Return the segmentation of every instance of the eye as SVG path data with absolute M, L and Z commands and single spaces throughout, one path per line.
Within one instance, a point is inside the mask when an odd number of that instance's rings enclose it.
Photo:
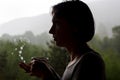
M 58 21 L 54 21 L 56 22 L 53 22 L 53 26 L 55 29 L 59 29 L 60 27 L 60 23 Z
M 56 29 L 60 29 L 60 24 L 58 23 L 54 24 L 56 25 Z

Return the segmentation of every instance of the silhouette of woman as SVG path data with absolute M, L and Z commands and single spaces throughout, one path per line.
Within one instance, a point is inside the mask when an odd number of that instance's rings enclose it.
M 98 53 L 93 50 L 88 46 L 87 42 L 91 40 L 94 35 L 94 21 L 93 16 L 88 6 L 83 2 L 78 0 L 75 0 L 71 1 L 66 1 L 53 6 L 52 13 L 53 18 L 52 21 L 53 24 L 49 32 L 49 33 L 53 35 L 54 40 L 58 46 L 63 47 L 65 47 L 69 53 L 70 57 L 70 61 L 67 66 L 62 77 L 60 78 L 56 72 L 54 70 L 47 62 L 45 59 L 40 59 L 34 58 L 29 65 L 24 63 L 21 63 L 20 66 L 27 71 L 33 75 L 41 78 L 44 80 L 105 80 L 105 67 L 104 62 L 102 58 L 99 53 Z

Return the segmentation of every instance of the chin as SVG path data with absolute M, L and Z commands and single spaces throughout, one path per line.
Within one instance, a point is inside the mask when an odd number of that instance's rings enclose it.
M 62 46 L 60 43 L 56 42 L 56 45 L 60 47 Z
M 55 41 L 55 44 L 60 47 L 63 47 L 63 44 L 61 42 L 57 41 Z
M 65 44 L 64 44 L 60 42 L 57 42 L 56 40 L 56 45 L 60 47 L 65 47 Z

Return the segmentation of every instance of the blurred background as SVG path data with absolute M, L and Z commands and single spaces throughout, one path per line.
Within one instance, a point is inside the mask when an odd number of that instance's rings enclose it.
M 68 56 L 66 51 L 62 48 L 57 47 L 48 32 L 52 24 L 51 21 L 52 15 L 51 17 L 51 12 L 52 6 L 58 3 L 64 1 L 62 0 L 0 0 L 0 80 L 39 80 L 38 78 L 34 77 L 30 77 L 28 73 L 27 75 L 24 70 L 20 69 L 18 65 L 20 61 L 28 62 L 30 61 L 32 57 L 43 57 L 48 58 L 50 63 L 61 76 L 69 59 L 69 56 Z M 118 0 L 81 0 L 85 2 L 86 2 L 92 11 L 95 21 L 96 33 L 94 37 L 88 44 L 95 50 L 100 53 L 104 60 L 105 61 L 106 69 L 107 80 L 120 80 L 120 50 L 120 1 Z

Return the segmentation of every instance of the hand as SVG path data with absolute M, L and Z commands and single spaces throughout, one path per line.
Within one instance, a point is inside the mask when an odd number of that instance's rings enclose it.
M 31 76 L 34 76 L 42 78 L 46 77 L 51 76 L 52 72 L 51 71 L 51 67 L 48 63 L 48 60 L 44 58 L 33 58 L 29 64 L 26 64 L 22 62 L 18 65 L 28 73 L 30 73 Z
M 27 64 L 23 62 L 21 62 L 20 61 L 19 66 L 27 72 L 25 73 L 30 73 L 30 71 L 31 63 Z

